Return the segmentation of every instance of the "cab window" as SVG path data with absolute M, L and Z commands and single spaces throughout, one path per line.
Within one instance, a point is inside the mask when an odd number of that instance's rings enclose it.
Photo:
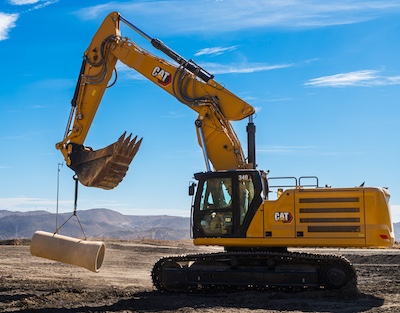
M 252 177 L 251 175 L 246 174 L 244 175 L 238 175 L 239 203 L 240 225 L 242 225 L 249 210 L 251 202 L 253 201 L 255 192 Z
M 213 178 L 204 182 L 203 189 L 200 201 L 200 210 L 204 212 L 200 221 L 201 227 L 205 234 L 214 235 L 222 235 L 231 234 L 233 230 L 232 197 L 231 195 L 232 191 L 232 178 Z

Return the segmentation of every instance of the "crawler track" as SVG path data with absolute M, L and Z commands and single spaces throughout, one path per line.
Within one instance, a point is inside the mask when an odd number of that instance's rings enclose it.
M 356 284 L 356 274 L 354 268 L 344 257 L 332 255 L 324 255 L 303 253 L 285 252 L 252 251 L 246 252 L 227 252 L 208 254 L 201 254 L 167 257 L 161 259 L 153 266 L 152 277 L 154 286 L 160 291 L 190 292 L 209 289 L 226 290 L 238 290 L 255 289 L 259 290 L 270 289 L 292 291 L 324 289 L 339 289 L 349 284 Z

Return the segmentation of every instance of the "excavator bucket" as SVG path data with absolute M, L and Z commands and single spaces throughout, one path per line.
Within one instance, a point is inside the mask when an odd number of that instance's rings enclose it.
M 137 136 L 131 140 L 131 134 L 125 139 L 126 131 L 116 142 L 102 149 L 96 150 L 86 149 L 80 149 L 71 153 L 70 157 L 71 163 L 69 167 L 74 170 L 79 181 L 84 185 L 90 187 L 95 187 L 109 190 L 117 186 L 124 178 L 128 170 L 129 166 L 140 146 L 142 139 L 136 142 Z

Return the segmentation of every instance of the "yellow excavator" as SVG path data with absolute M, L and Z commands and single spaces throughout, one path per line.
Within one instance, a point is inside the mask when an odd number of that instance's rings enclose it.
M 72 102 L 72 106 L 64 138 L 56 147 L 63 155 L 68 166 L 75 171 L 77 178 L 85 186 L 109 189 L 116 187 L 123 179 L 132 160 L 139 148 L 141 141 L 124 134 L 112 145 L 96 151 L 83 145 L 103 95 L 112 77 L 118 60 L 139 73 L 199 114 L 195 122 L 197 138 L 205 159 L 206 171 L 194 174 L 196 181 L 189 185 L 189 194 L 193 199 L 191 208 L 193 241 L 195 245 L 212 245 L 224 247 L 224 252 L 188 255 L 162 258 L 154 265 L 151 275 L 156 288 L 161 291 L 193 291 L 213 288 L 220 289 L 272 289 L 295 290 L 337 289 L 356 282 L 356 271 L 346 259 L 337 255 L 313 254 L 288 251 L 288 247 L 386 247 L 394 244 L 394 236 L 389 207 L 390 195 L 387 188 L 365 187 L 335 188 L 319 186 L 318 177 L 268 177 L 268 172 L 257 169 L 255 154 L 255 127 L 252 116 L 255 112 L 253 107 L 215 81 L 213 76 L 193 61 L 185 59 L 157 39 L 152 38 L 114 11 L 107 16 L 86 50 Z M 168 61 L 150 53 L 128 38 L 121 36 L 120 23 L 124 23 L 149 41 L 157 49 L 168 57 Z M 230 122 L 248 118 L 248 154 L 247 158 Z M 276 190 L 277 199 L 269 199 L 272 190 Z

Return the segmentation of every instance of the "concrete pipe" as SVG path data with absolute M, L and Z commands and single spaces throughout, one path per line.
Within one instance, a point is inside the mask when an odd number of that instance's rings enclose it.
M 82 267 L 94 272 L 98 272 L 103 263 L 105 252 L 105 245 L 103 242 L 95 241 L 89 241 L 60 235 L 42 231 L 36 231 L 31 240 L 30 251 L 32 255 L 57 261 Z

